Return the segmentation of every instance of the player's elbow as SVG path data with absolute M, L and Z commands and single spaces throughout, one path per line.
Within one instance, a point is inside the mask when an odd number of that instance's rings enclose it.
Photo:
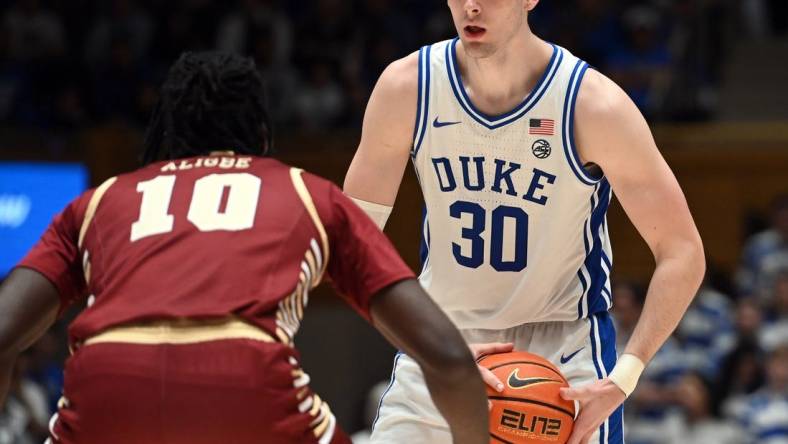
M 470 377 L 478 377 L 478 371 L 474 360 L 467 346 L 463 341 L 459 343 L 447 345 L 441 348 L 440 352 L 434 354 L 430 357 L 429 362 L 425 362 L 423 367 L 425 372 L 432 373 L 441 377 L 444 381 L 452 383 L 460 383 Z
M 702 283 L 704 279 L 706 271 L 706 259 L 703 244 L 700 235 L 696 235 L 678 239 L 673 243 L 669 256 L 678 273 L 677 278 L 685 282 L 691 287 L 697 289 Z
M 699 235 L 695 235 L 691 240 L 687 242 L 686 253 L 689 257 L 687 261 L 689 265 L 688 267 L 693 279 L 699 285 L 701 284 L 705 276 L 706 270 L 706 260 L 704 247 L 701 239 Z
M 18 337 L 10 332 L 8 328 L 4 328 L 4 325 L 0 324 L 0 362 L 4 362 L 15 359 L 19 352 Z

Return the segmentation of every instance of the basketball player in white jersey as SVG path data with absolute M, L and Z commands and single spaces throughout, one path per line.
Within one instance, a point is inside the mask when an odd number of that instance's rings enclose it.
M 623 443 L 622 403 L 633 390 L 644 367 L 675 328 L 701 281 L 705 266 L 701 241 L 678 183 L 656 147 L 646 121 L 625 93 L 615 84 L 564 49 L 532 35 L 527 16 L 539 0 L 447 0 L 459 38 L 430 45 L 390 65 L 380 77 L 367 107 L 360 145 L 345 180 L 345 191 L 383 227 L 394 203 L 408 158 L 413 160 L 425 201 L 422 285 L 462 331 L 475 351 L 505 351 L 505 344 L 541 355 L 558 365 L 573 387 L 562 391 L 562 397 L 578 401 L 580 410 L 570 443 Z M 615 335 L 608 311 L 612 304 L 610 292 L 611 249 L 605 215 L 613 192 L 654 254 L 656 264 L 642 316 L 620 359 L 616 360 Z M 449 430 L 433 405 L 418 366 L 406 355 L 397 355 L 390 387 L 383 397 L 371 441 L 376 444 L 434 444 L 451 442 Z M 482 371 L 487 383 L 498 389 L 502 381 Z

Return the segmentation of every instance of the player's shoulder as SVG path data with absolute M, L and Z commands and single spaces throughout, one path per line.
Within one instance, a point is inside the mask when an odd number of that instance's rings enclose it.
M 384 70 L 379 79 L 376 88 L 394 95 L 416 95 L 418 87 L 418 78 L 419 52 L 417 51 L 404 57 L 391 62 Z
M 578 116 L 586 116 L 592 119 L 604 119 L 613 117 L 624 110 L 628 109 L 631 101 L 625 91 L 612 80 L 597 70 L 589 68 L 585 74 L 579 90 L 577 98 L 576 111 Z

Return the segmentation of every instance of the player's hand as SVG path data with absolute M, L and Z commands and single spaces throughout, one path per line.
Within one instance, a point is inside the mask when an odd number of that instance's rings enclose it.
M 474 359 L 478 361 L 479 358 L 487 355 L 501 353 L 507 353 L 513 351 L 513 343 L 486 343 L 484 344 L 469 344 Z M 483 380 L 486 384 L 498 392 L 502 392 L 504 387 L 502 382 L 487 368 L 477 364 Z
M 587 444 L 592 435 L 609 416 L 623 403 L 626 398 L 624 392 L 608 379 L 606 378 L 584 386 L 578 387 L 560 388 L 560 396 L 566 400 L 573 400 L 579 402 L 579 413 L 574 424 L 573 432 L 567 444 Z

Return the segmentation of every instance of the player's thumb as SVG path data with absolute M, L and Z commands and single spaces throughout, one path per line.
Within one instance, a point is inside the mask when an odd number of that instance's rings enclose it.
M 583 389 L 568 387 L 563 387 L 565 388 L 560 388 L 559 392 L 561 397 L 565 400 L 575 400 L 580 401 L 584 399 L 586 391 Z

